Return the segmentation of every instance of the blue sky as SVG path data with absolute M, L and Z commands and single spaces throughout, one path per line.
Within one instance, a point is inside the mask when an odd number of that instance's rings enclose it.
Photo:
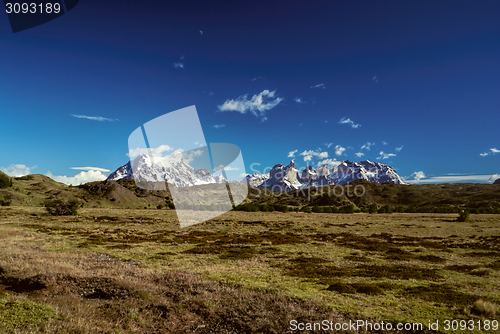
M 0 112 L 2 120 L 0 168 L 13 176 L 30 173 L 46 174 L 68 184 L 100 179 L 128 161 L 128 137 L 140 125 L 166 113 L 190 106 L 196 106 L 207 142 L 224 142 L 236 144 L 241 148 L 247 172 L 261 171 L 294 158 L 299 167 L 326 163 L 332 166 L 343 160 L 370 160 L 390 164 L 402 176 L 422 182 L 488 182 L 492 176 L 500 174 L 500 1 L 313 1 L 181 1 L 112 1 L 82 0 L 71 12 L 49 23 L 15 34 L 11 32 L 7 15 L 0 15 L 0 33 L 2 73 L 0 79 Z

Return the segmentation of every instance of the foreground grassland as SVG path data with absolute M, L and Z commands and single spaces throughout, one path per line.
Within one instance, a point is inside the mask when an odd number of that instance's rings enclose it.
M 231 212 L 205 223 L 180 230 L 174 211 L 167 210 L 82 209 L 76 217 L 49 217 L 42 207 L 0 207 L 0 333 L 193 333 L 290 333 L 289 321 L 295 319 L 304 322 L 327 320 L 338 322 L 361 319 L 389 322 L 422 322 L 452 320 L 499 320 L 500 290 L 500 215 L 472 215 L 468 223 L 456 223 L 456 214 L 350 214 Z

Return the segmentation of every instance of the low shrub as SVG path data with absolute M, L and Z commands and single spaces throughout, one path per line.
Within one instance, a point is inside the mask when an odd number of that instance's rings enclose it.
M 0 196 L 0 206 L 10 206 L 12 202 L 12 195 L 10 194 L 5 194 Z
M 469 220 L 470 212 L 471 211 L 467 210 L 462 209 L 460 210 L 459 211 L 459 217 L 457 219 L 458 222 L 467 222 Z
M 12 186 L 12 179 L 6 174 L 1 171 L 0 172 L 0 189 L 3 188 L 7 188 Z
M 66 201 L 59 199 L 52 199 L 45 202 L 45 207 L 48 213 L 55 216 L 76 215 L 80 205 L 78 200 L 74 199 Z

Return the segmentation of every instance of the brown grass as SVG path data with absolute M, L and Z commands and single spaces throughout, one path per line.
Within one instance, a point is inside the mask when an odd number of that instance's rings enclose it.
M 230 212 L 211 221 L 184 229 L 179 229 L 173 212 L 161 210 L 82 209 L 77 217 L 49 217 L 41 207 L 0 207 L 0 299 L 27 300 L 55 308 L 57 316 L 32 328 L 21 328 L 19 332 L 102 333 L 176 333 L 181 332 L 212 333 L 286 333 L 291 319 L 302 321 L 364 319 L 407 322 L 450 319 L 479 318 L 485 316 L 472 312 L 464 314 L 465 309 L 480 298 L 496 305 L 500 302 L 499 255 L 500 215 L 476 215 L 471 223 L 454 224 L 453 215 L 433 214 L 353 214 L 261 213 Z M 478 275 L 485 268 L 489 274 Z

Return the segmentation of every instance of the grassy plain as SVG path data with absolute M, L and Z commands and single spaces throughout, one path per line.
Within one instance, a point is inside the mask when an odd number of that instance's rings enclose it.
M 260 333 L 291 333 L 289 323 L 293 318 L 303 322 L 327 320 L 338 322 L 361 319 L 389 322 L 422 322 L 452 320 L 499 320 L 500 290 L 500 215 L 471 215 L 470 222 L 458 223 L 455 214 L 342 214 L 258 212 L 230 212 L 204 223 L 180 229 L 173 210 L 92 208 L 81 208 L 78 216 L 60 217 L 48 216 L 42 207 L 13 206 L 0 208 L 0 332 L 13 333 Z

